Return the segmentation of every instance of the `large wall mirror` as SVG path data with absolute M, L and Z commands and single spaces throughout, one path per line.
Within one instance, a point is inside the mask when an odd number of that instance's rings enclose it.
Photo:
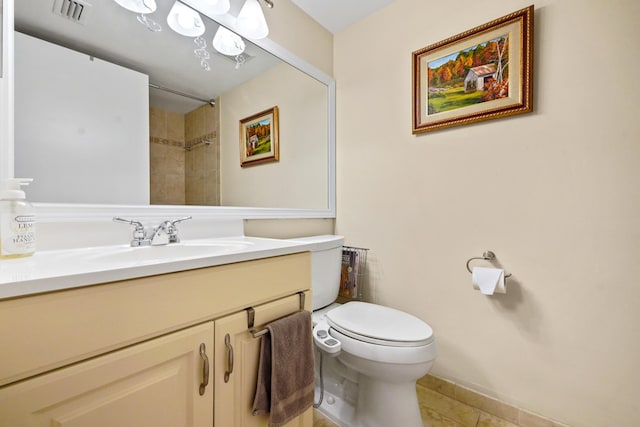
M 335 87 L 333 79 L 266 38 L 254 44 L 243 38 L 244 50 L 240 55 L 220 53 L 211 45 L 221 23 L 227 25 L 243 3 L 231 1 L 231 9 L 226 16 L 213 16 L 202 1 L 186 0 L 174 3 L 181 7 L 188 5 L 198 12 L 206 32 L 199 37 L 177 34 L 169 24 L 174 1 L 158 1 L 156 12 L 140 15 L 122 7 L 114 1 L 20 0 L 15 2 L 15 119 L 14 176 L 34 178 L 29 199 L 53 210 L 85 209 L 89 211 L 130 207 L 132 211 L 151 205 L 156 211 L 193 210 L 206 214 L 241 210 L 248 217 L 335 217 L 334 139 Z M 279 160 L 241 167 L 241 120 L 277 105 Z
M 4 49 L 3 44 L 4 46 L 3 27 L 3 10 L 4 6 L 2 1 L 0 0 L 0 78 L 2 78 L 3 74 L 3 67 Z

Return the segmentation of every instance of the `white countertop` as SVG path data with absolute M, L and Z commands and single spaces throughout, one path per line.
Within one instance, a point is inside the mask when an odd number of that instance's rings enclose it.
M 116 281 L 251 260 L 321 249 L 327 246 L 328 242 L 309 240 L 282 240 L 239 236 L 208 239 L 194 239 L 173 245 L 132 248 L 127 245 L 89 247 L 63 250 L 39 251 L 29 258 L 0 259 L 0 299 L 4 299 Z

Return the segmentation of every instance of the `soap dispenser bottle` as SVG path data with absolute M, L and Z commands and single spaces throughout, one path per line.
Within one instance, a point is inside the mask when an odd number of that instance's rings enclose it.
M 33 207 L 26 199 L 25 192 L 19 188 L 23 185 L 28 185 L 33 179 L 20 179 L 14 178 L 5 180 L 0 183 L 0 258 L 13 258 L 29 256 L 35 252 L 36 238 L 35 219 L 35 215 Z

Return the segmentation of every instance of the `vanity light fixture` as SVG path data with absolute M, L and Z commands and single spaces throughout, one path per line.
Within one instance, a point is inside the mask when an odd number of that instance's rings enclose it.
M 179 0 L 174 0 L 174 3 L 166 19 L 170 28 L 177 33 L 189 37 L 193 37 L 196 47 L 194 54 L 199 58 L 201 67 L 206 71 L 210 70 L 209 60 L 210 56 L 207 50 L 207 42 L 202 36 L 207 29 L 199 13 Z M 258 0 L 246 0 L 236 19 L 237 27 L 240 33 L 251 39 L 263 39 L 270 33 L 260 4 Z M 240 36 L 224 27 L 220 26 L 213 38 L 213 47 L 223 55 L 235 57 L 237 70 L 247 59 L 242 55 L 245 49 L 245 43 Z M 157 7 L 156 0 L 114 0 L 117 4 L 126 9 L 137 14 L 137 19 L 151 31 L 162 31 L 162 26 L 146 16 L 156 11 Z M 227 13 L 230 8 L 230 0 L 204 0 L 209 4 L 209 9 L 212 13 L 221 15 Z M 272 0 L 263 0 L 268 7 L 272 8 L 274 4 Z
M 176 0 L 167 17 L 167 23 L 171 29 L 179 34 L 190 37 L 198 37 L 205 33 L 205 25 L 199 13 Z
M 264 14 L 258 0 L 246 0 L 237 17 L 237 26 L 241 33 L 251 39 L 260 39 L 264 38 L 268 35 L 269 31 Z M 270 0 L 266 2 L 271 8 L 273 4 Z

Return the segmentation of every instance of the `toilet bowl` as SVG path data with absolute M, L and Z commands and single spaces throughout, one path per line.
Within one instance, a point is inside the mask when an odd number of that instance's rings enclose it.
M 404 312 L 383 306 L 361 302 L 350 302 L 326 312 L 326 320 L 329 326 L 329 335 L 341 343 L 341 352 L 337 357 L 340 362 L 358 373 L 358 399 L 351 425 L 356 426 L 423 426 L 415 388 L 416 380 L 425 375 L 430 369 L 436 356 L 436 350 L 431 328 L 421 320 Z
M 314 338 L 322 363 L 323 371 L 323 390 L 317 394 L 328 394 L 319 407 L 320 411 L 342 426 L 388 427 L 392 426 L 423 427 L 416 393 L 416 380 L 428 373 L 436 357 L 436 347 L 431 327 L 416 317 L 402 311 L 380 305 L 357 301 L 348 302 L 342 305 L 334 303 L 339 291 L 340 268 L 343 239 L 339 236 L 315 236 L 302 240 L 320 243 L 318 250 L 312 251 L 312 295 Z M 316 377 L 320 381 L 320 364 L 317 359 Z

